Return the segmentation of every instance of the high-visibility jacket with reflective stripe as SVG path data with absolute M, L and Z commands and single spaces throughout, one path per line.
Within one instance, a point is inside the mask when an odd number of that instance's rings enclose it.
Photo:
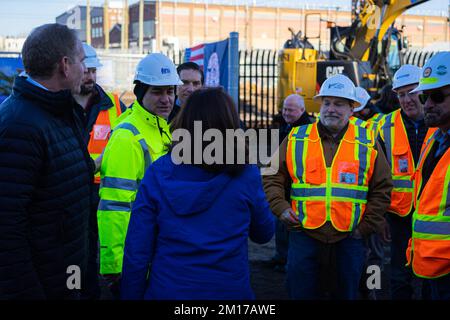
M 90 134 L 90 139 L 88 145 L 88 151 L 92 159 L 97 159 L 103 151 L 106 146 L 109 139 L 111 130 L 114 128 L 117 123 L 118 119 L 121 114 L 121 110 L 120 101 L 118 95 L 110 93 L 107 93 L 107 95 L 111 100 L 113 104 L 109 109 L 105 110 L 101 110 L 98 115 L 96 121 Z M 100 173 L 95 174 L 94 183 L 100 183 Z
M 161 156 L 167 153 L 167 145 L 170 144 L 171 138 L 169 127 L 165 119 L 150 113 L 136 102 L 131 113 L 116 126 L 107 145 L 103 156 L 101 170 L 100 199 L 98 211 L 98 224 L 100 243 L 100 274 L 107 274 L 120 273 L 122 269 L 123 249 L 132 205 L 135 199 L 137 190 L 146 170 L 150 164 Z
M 414 191 L 415 199 L 415 210 L 413 214 L 412 237 L 408 245 L 407 254 L 408 265 L 412 265 L 412 269 L 417 276 L 425 278 L 435 278 L 444 276 L 450 273 L 450 148 L 444 153 L 434 169 L 428 181 L 424 187 L 419 198 L 418 194 L 422 186 L 422 172 L 425 159 L 429 156 L 434 156 L 430 152 L 435 142 L 434 135 L 431 138 L 427 139 L 423 147 L 417 170 L 415 176 L 416 182 Z
M 292 179 L 291 192 L 291 206 L 298 216 L 304 228 L 311 229 L 318 228 L 330 220 L 332 224 L 338 231 L 352 231 L 362 219 L 367 201 L 368 186 L 372 175 L 377 154 L 374 148 L 374 135 L 371 130 L 349 123 L 348 128 L 340 143 L 333 160 L 331 167 L 326 166 L 321 140 L 318 132 L 317 122 L 311 125 L 296 127 L 289 133 L 286 158 L 288 170 Z
M 391 195 L 391 205 L 387 210 L 400 216 L 406 216 L 411 212 L 413 204 L 413 195 L 414 185 L 413 176 L 416 169 L 412 152 L 410 147 L 406 129 L 402 118 L 400 109 L 399 109 L 385 116 L 380 131 L 380 137 L 384 142 L 386 150 L 386 157 L 390 166 L 393 184 L 394 186 Z M 427 134 L 428 137 L 434 130 L 430 129 Z

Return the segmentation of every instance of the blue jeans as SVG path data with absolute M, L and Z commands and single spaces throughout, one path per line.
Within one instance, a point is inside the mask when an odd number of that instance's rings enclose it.
M 429 279 L 425 280 L 429 286 L 431 294 L 431 299 L 434 300 L 450 300 L 450 275 L 447 275 L 440 278 L 433 279 Z
M 328 296 L 334 299 L 355 300 L 358 296 L 359 283 L 365 262 L 366 256 L 366 248 L 363 239 L 356 239 L 349 237 L 336 243 L 330 244 L 323 243 L 314 239 L 300 231 L 301 232 L 290 232 L 289 243 L 287 275 L 287 282 L 288 292 L 291 299 L 312 300 L 323 299 L 327 297 L 327 291 L 331 294 Z
M 276 252 L 274 258 L 277 261 L 283 262 L 283 265 L 287 260 L 288 251 L 289 239 L 289 232 L 287 229 L 286 225 L 278 219 L 276 220 L 275 239 L 275 246 Z
M 406 251 L 410 237 L 411 239 L 412 229 L 411 214 L 405 217 L 401 217 L 392 213 L 387 213 L 386 216 L 390 226 L 391 240 L 391 256 L 390 279 L 391 300 L 411 300 L 418 289 L 416 287 L 413 274 L 410 268 L 405 267 L 406 261 Z
M 384 269 L 384 265 L 383 263 L 385 254 L 384 253 L 384 248 L 383 243 L 379 234 L 373 233 L 366 239 L 367 255 L 363 273 L 361 278 L 360 287 L 360 292 L 363 299 L 367 299 L 374 300 L 378 299 L 376 289 L 369 290 L 367 287 L 367 280 L 370 275 L 366 271 L 369 266 L 374 265 L 379 266 L 382 272 Z

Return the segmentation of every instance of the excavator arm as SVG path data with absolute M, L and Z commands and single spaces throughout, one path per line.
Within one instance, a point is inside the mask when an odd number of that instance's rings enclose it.
M 367 0 L 364 5 L 359 14 L 356 23 L 353 24 L 354 28 L 351 36 L 354 38 L 348 54 L 358 60 L 365 61 L 369 61 L 377 55 L 376 50 L 378 42 L 381 41 L 384 36 L 397 17 L 401 15 L 405 11 L 413 7 L 429 1 L 430 0 Z M 372 65 L 376 61 L 371 61 Z

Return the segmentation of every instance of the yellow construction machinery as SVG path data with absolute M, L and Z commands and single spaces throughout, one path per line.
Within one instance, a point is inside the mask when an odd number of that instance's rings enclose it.
M 327 54 L 319 49 L 315 49 L 308 40 L 307 28 L 309 19 L 311 15 L 319 15 L 320 21 L 324 23 L 319 14 L 306 14 L 305 19 L 305 34 L 303 38 L 301 32 L 295 33 L 291 28 L 292 38 L 285 43 L 279 62 L 278 102 L 280 106 L 285 97 L 292 93 L 298 92 L 305 98 L 306 108 L 309 112 L 319 112 L 319 105 L 313 102 L 312 98 L 318 91 L 322 83 L 330 76 L 343 73 L 351 78 L 356 85 L 365 87 L 374 98 L 379 89 L 389 81 L 395 71 L 400 67 L 402 59 L 401 54 L 404 43 L 400 31 L 393 27 L 396 18 L 408 9 L 428 1 L 429 0 L 352 0 L 352 22 L 351 26 L 341 27 L 329 21 L 325 21 L 330 31 L 330 49 Z M 320 41 L 320 31 L 318 36 Z

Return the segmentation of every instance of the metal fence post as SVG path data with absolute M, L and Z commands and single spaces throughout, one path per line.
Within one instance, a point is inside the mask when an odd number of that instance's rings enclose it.
M 239 36 L 238 32 L 232 32 L 229 34 L 228 53 L 228 58 L 229 62 L 228 69 L 228 85 L 227 90 L 230 95 L 235 103 L 237 108 L 239 101 L 238 93 L 239 79 Z

